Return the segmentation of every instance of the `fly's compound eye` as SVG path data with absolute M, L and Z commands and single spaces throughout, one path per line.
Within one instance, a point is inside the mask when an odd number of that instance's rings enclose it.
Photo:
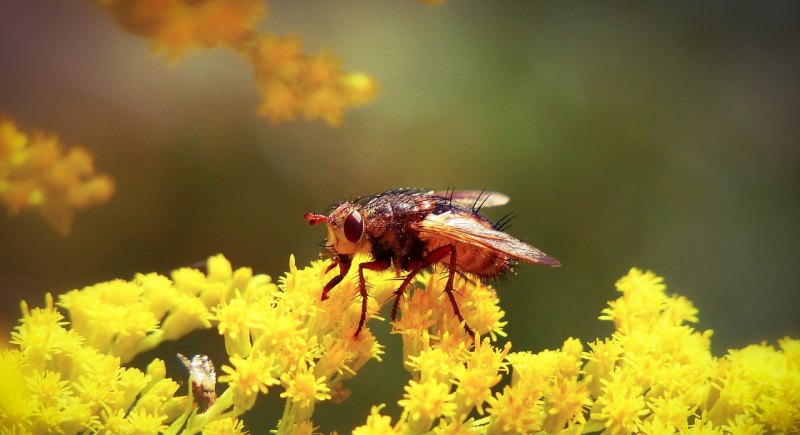
M 362 237 L 364 228 L 363 223 L 363 219 L 361 215 L 357 210 L 353 210 L 346 218 L 344 222 L 344 232 L 346 239 L 352 243 L 356 243 Z

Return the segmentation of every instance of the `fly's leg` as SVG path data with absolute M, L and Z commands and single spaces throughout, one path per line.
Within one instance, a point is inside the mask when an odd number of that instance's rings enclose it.
M 449 268 L 449 275 L 444 289 L 452 306 L 455 315 L 458 319 L 460 323 L 464 325 L 465 332 L 466 332 L 474 339 L 475 335 L 473 330 L 467 325 L 459 309 L 453 293 L 454 293 L 453 283 L 456 271 L 457 262 L 456 255 L 456 250 L 454 245 L 447 245 L 451 248 Z
M 354 337 L 357 339 L 366 322 L 367 304 L 368 294 L 366 288 L 366 283 L 363 272 L 366 269 L 377 271 L 383 271 L 390 267 L 390 262 L 385 260 L 376 260 L 374 261 L 366 262 L 359 264 L 359 292 L 362 299 L 362 303 L 360 319 Z
M 330 280 L 324 287 L 322 292 L 321 301 L 328 299 L 328 294 L 332 288 L 341 282 L 349 270 L 351 265 L 351 258 L 343 255 L 339 255 L 334 258 L 332 262 L 327 268 L 326 273 L 333 269 L 337 264 L 339 267 L 339 274 Z
M 421 270 L 425 269 L 438 262 L 454 249 L 453 245 L 445 245 L 435 249 L 430 252 L 420 261 L 415 262 L 409 266 L 410 271 L 398 288 L 394 293 L 395 297 L 391 312 L 391 317 L 393 321 L 397 321 L 397 315 L 400 297 L 404 294 L 405 289 L 413 279 Z
M 404 293 L 406 287 L 413 279 L 424 267 L 422 266 L 423 262 L 417 261 L 409 265 L 410 272 L 406 276 L 403 281 L 397 289 L 393 292 L 394 296 L 394 299 L 391 312 L 391 317 L 392 321 L 396 321 L 400 298 Z
M 391 313 L 392 319 L 396 321 L 400 298 L 404 293 L 406 287 L 420 271 L 442 260 L 449 254 L 450 256 L 448 268 L 449 272 L 448 279 L 444 289 L 453 308 L 455 316 L 458 318 L 459 322 L 464 324 L 465 331 L 474 338 L 474 332 L 466 324 L 456 302 L 453 292 L 453 284 L 457 263 L 455 244 L 449 244 L 437 248 L 428 253 L 420 262 L 414 265 L 397 290 L 394 292 L 395 296 Z

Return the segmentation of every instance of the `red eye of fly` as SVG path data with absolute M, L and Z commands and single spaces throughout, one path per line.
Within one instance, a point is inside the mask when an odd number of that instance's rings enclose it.
M 354 209 L 346 218 L 344 224 L 344 228 L 345 238 L 352 243 L 356 243 L 361 237 L 363 233 L 363 221 L 362 217 L 358 211 Z

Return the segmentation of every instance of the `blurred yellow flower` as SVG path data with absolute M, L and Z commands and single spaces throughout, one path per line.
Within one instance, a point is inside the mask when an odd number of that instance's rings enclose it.
M 124 30 L 150 39 L 155 51 L 164 53 L 175 62 L 191 49 L 225 47 L 243 55 L 252 65 L 258 91 L 262 98 L 257 113 L 273 124 L 294 120 L 301 115 L 308 120 L 322 120 L 331 126 L 341 125 L 345 109 L 363 105 L 374 99 L 379 88 L 370 76 L 357 72 L 345 72 L 341 70 L 340 61 L 324 50 L 315 55 L 303 54 L 301 39 L 296 36 L 277 36 L 260 31 L 259 26 L 268 16 L 265 0 L 212 0 L 194 1 L 172 0 L 96 0 L 97 4 L 116 19 Z
M 394 429 L 391 424 L 391 418 L 380 414 L 380 410 L 386 405 L 379 405 L 377 406 L 373 406 L 365 424 L 354 429 L 353 435 L 362 435 L 391 434 L 402 433 L 399 431 Z
M 87 150 L 78 146 L 66 150 L 56 136 L 38 132 L 27 134 L 19 130 L 13 121 L 0 116 L 0 202 L 7 208 L 9 216 L 16 216 L 22 212 L 30 210 L 37 211 L 44 220 L 59 233 L 66 236 L 70 231 L 75 211 L 106 201 L 114 194 L 114 181 L 107 175 L 95 173 L 93 157 Z

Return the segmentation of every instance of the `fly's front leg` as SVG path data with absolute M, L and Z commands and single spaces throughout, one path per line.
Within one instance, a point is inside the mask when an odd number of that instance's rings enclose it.
M 351 258 L 344 255 L 337 255 L 327 269 L 326 274 L 337 265 L 339 266 L 339 274 L 330 280 L 324 287 L 322 292 L 321 301 L 328 299 L 328 292 L 343 280 L 350 268 L 352 260 Z
M 366 289 L 366 283 L 363 272 L 366 269 L 377 271 L 383 271 L 390 267 L 390 261 L 384 260 L 376 260 L 374 261 L 366 262 L 359 264 L 359 290 L 362 300 L 361 314 L 357 328 L 353 338 L 358 338 L 359 335 L 365 324 L 366 319 L 368 296 Z

